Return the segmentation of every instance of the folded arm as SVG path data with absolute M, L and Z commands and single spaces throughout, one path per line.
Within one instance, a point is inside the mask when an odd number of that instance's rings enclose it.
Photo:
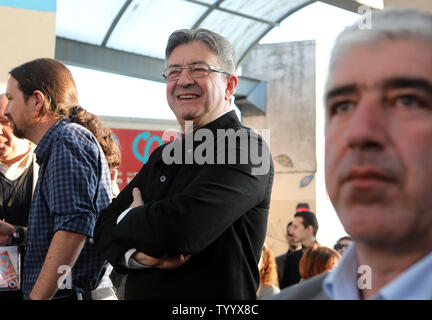
M 141 268 L 151 268 L 170 269 L 174 269 L 179 267 L 186 263 L 190 259 L 191 255 L 176 254 L 178 255 L 170 255 L 166 254 L 159 258 L 152 257 L 141 252 L 139 252 L 134 249 L 128 251 L 125 255 L 125 266 L 127 267 L 136 269 Z M 117 224 L 128 213 L 129 209 L 144 205 L 142 198 L 141 193 L 137 187 L 132 190 L 133 197 L 133 201 L 128 210 L 122 213 L 122 214 L 117 221 Z M 129 261 L 131 258 L 136 262 Z
M 159 201 L 155 201 L 132 209 L 122 221 L 113 228 L 113 236 L 116 241 L 130 248 L 134 248 L 151 256 L 160 257 L 166 254 L 197 254 L 216 239 L 239 218 L 253 208 L 261 203 L 265 195 L 268 183 L 268 176 L 254 176 L 239 166 L 229 165 L 215 165 L 201 171 L 191 183 L 181 192 L 171 197 Z

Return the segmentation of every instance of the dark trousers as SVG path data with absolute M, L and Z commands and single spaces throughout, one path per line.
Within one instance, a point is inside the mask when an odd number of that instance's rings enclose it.
M 84 291 L 80 289 L 66 289 L 62 290 L 59 290 L 53 298 L 52 300 L 92 300 L 92 294 L 91 296 L 92 291 Z
M 17 290 L 15 291 L 0 291 L 0 301 L 18 301 L 23 300 L 23 295 L 21 290 Z

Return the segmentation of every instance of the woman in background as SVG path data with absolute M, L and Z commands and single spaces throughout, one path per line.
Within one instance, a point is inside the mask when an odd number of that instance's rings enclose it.
M 259 300 L 264 299 L 280 292 L 277 272 L 276 261 L 272 252 L 270 248 L 269 248 L 264 244 L 260 260 L 258 265 L 260 274 L 260 283 L 259 287 L 257 291 L 257 299 Z
M 301 277 L 301 281 L 305 280 L 320 274 L 330 271 L 335 268 L 341 257 L 338 252 L 328 247 L 322 246 L 317 243 L 310 248 L 306 250 L 301 259 L 299 265 L 299 272 Z

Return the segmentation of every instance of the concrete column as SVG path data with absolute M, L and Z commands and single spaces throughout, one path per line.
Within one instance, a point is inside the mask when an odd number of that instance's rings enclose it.
M 266 115 L 242 116 L 242 124 L 256 130 L 261 134 L 261 129 L 270 129 L 270 147 L 273 157 L 275 169 L 275 174 L 266 240 L 267 244 L 277 256 L 288 249 L 284 236 L 287 224 L 293 217 L 297 202 L 307 202 L 310 206 L 310 210 L 316 213 L 319 218 L 319 211 L 316 207 L 316 174 L 317 164 L 316 160 L 315 127 L 315 41 L 301 41 L 287 43 L 258 45 L 248 56 L 242 64 L 242 75 L 267 82 L 267 108 Z
M 429 0 L 412 0 L 408 1 L 404 0 L 383 0 L 385 9 L 387 7 L 402 7 L 418 9 L 420 10 L 432 12 L 432 2 Z

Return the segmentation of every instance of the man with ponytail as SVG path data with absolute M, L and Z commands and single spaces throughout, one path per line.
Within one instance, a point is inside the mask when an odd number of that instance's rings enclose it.
M 79 105 L 76 86 L 69 70 L 61 63 L 53 59 L 44 58 L 28 62 L 11 70 L 6 91 L 8 102 L 5 113 L 16 137 L 25 138 L 37 145 L 35 152 L 37 162 L 40 166 L 38 182 L 34 194 L 30 211 L 26 236 L 27 251 L 24 264 L 22 289 L 25 299 L 91 299 L 91 291 L 97 287 L 103 275 L 106 260 L 95 250 L 92 240 L 94 226 L 99 211 L 110 203 L 112 191 L 109 167 L 103 151 L 91 128 L 87 129 L 82 125 L 86 114 Z

